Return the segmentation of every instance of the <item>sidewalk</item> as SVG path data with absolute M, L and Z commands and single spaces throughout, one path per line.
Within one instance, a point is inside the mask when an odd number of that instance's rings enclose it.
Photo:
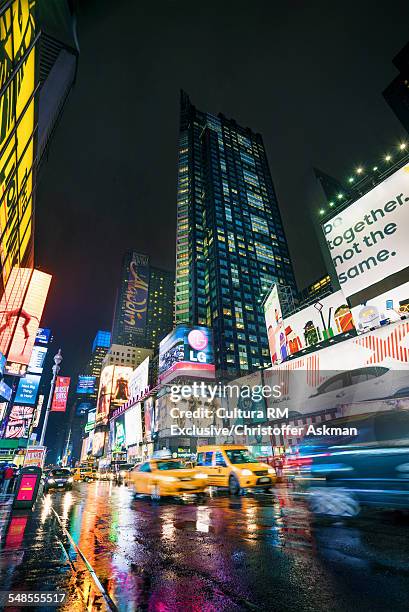
M 0 496 L 0 580 L 1 590 L 12 591 L 50 591 L 61 590 L 67 593 L 66 601 L 58 609 L 63 611 L 80 612 L 87 610 L 107 610 L 106 605 L 95 585 L 85 565 L 72 548 L 63 533 L 47 501 L 40 497 L 34 510 L 12 510 L 12 495 Z M 41 610 L 52 610 L 45 606 L 35 608 Z

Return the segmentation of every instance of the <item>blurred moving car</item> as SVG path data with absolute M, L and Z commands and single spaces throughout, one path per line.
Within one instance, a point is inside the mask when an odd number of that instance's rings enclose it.
M 149 495 L 154 499 L 164 496 L 178 496 L 184 494 L 203 494 L 208 484 L 206 474 L 194 469 L 186 469 L 182 461 L 175 459 L 151 459 L 133 468 L 128 474 L 128 482 L 133 485 L 136 493 Z
M 409 510 L 409 411 L 385 411 L 352 417 L 346 417 L 326 422 L 327 427 L 356 428 L 356 435 L 323 436 L 311 439 L 310 443 L 305 443 L 299 453 L 299 461 L 300 475 L 296 480 L 304 482 L 309 490 L 310 507 L 314 513 L 331 516 L 357 516 L 363 505 L 387 509 Z
M 73 473 L 73 478 L 75 482 L 80 482 L 82 481 L 87 482 L 91 481 L 96 480 L 97 476 L 96 470 L 89 467 L 79 466 L 81 467 L 74 468 Z
M 197 452 L 197 465 L 196 469 L 206 474 L 208 478 L 208 484 L 213 486 L 228 487 L 231 494 L 239 494 L 240 490 L 245 489 L 262 489 L 269 492 L 271 488 L 276 482 L 276 474 L 274 469 L 264 463 L 258 462 L 256 458 L 252 456 L 247 447 L 240 445 L 212 445 L 208 446 L 198 447 Z
M 63 468 L 57 468 L 51 470 L 44 475 L 44 492 L 46 493 L 52 489 L 71 490 L 73 483 L 73 478 L 69 469 Z

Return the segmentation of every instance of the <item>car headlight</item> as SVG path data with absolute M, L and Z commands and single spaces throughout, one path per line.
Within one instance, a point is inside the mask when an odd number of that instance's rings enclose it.
M 204 473 L 196 473 L 194 477 L 198 479 L 204 479 L 208 478 L 208 475 Z
M 71 477 L 69 478 L 68 478 L 67 482 L 70 483 L 74 482 L 73 481 L 73 478 Z
M 125 477 L 126 473 L 125 471 L 120 471 L 120 475 L 121 477 Z
M 52 478 L 49 478 L 47 482 L 49 483 L 53 483 L 56 481 Z
M 268 473 L 271 474 L 275 474 L 275 470 L 273 468 L 269 467 L 268 469 Z
M 167 482 L 173 482 L 177 481 L 177 478 L 176 478 L 172 476 L 165 476 L 164 479 Z
M 253 475 L 253 472 L 251 470 L 247 469 L 242 469 L 241 472 L 242 475 L 245 476 L 249 476 Z

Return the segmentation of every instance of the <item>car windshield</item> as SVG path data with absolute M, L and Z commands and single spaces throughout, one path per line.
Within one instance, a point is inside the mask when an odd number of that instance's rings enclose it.
M 53 477 L 66 477 L 70 475 L 70 474 L 69 470 L 62 469 L 60 470 L 54 470 L 49 473 L 48 476 Z
M 232 464 L 255 463 L 256 459 L 250 454 L 248 450 L 244 449 L 234 449 L 232 450 L 225 450 L 226 454 Z
M 184 469 L 185 467 L 183 463 L 179 461 L 161 461 L 157 463 L 157 469 L 160 470 Z

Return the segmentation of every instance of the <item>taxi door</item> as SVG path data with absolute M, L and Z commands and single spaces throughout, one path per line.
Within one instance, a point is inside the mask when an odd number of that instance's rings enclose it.
M 208 478 L 207 482 L 210 486 L 214 484 L 213 479 L 214 474 L 213 457 L 214 454 L 213 451 L 208 451 L 204 452 L 199 452 L 197 456 L 197 467 L 196 469 L 200 472 L 207 474 Z
M 221 451 L 216 451 L 214 454 L 214 472 L 213 477 L 216 486 L 228 487 L 229 483 L 229 479 L 230 469 L 227 464 L 225 457 Z
M 151 490 L 150 488 L 152 475 L 151 471 L 150 462 L 146 462 L 141 464 L 138 468 L 134 470 L 134 474 L 132 479 L 136 488 L 136 492 L 143 494 L 150 494 Z

